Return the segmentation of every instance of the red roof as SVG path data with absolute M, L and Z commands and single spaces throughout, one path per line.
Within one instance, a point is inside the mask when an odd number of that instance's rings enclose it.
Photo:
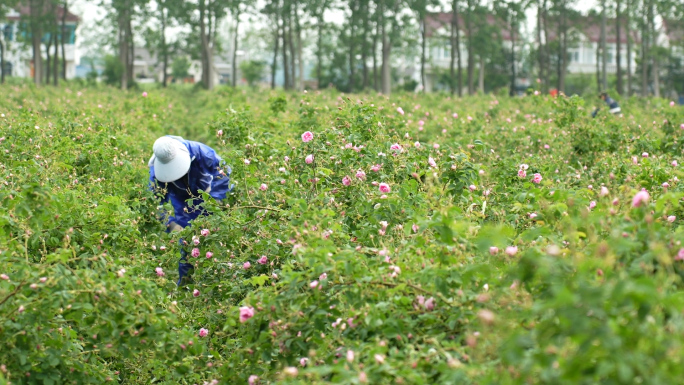
M 600 42 L 601 38 L 601 17 L 597 16 L 582 16 L 578 22 L 569 22 L 571 28 L 577 29 L 580 32 L 585 35 L 588 40 L 595 43 Z M 616 18 L 606 18 L 606 44 L 614 44 L 617 42 L 616 25 Z M 557 39 L 557 28 L 549 28 L 547 32 L 549 42 Z M 626 20 L 622 24 L 620 40 L 622 44 L 627 44 L 627 35 L 624 27 Z M 630 32 L 632 37 L 632 42 L 640 42 L 638 31 L 632 27 Z M 549 25 L 554 27 L 558 25 L 555 19 L 549 18 Z
M 439 28 L 450 26 L 452 19 L 452 13 L 441 12 L 437 13 L 428 13 L 425 18 L 426 34 L 429 37 L 433 35 Z M 489 14 L 486 16 L 487 24 L 491 26 L 496 25 L 501 25 L 500 33 L 503 40 L 510 41 L 511 39 L 511 32 L 506 28 L 506 24 L 502 22 L 495 15 Z M 458 18 L 459 28 L 467 34 L 466 27 L 462 14 L 458 14 Z M 519 39 L 519 33 L 515 34 L 516 39 Z
M 19 21 L 21 17 L 30 16 L 30 7 L 27 5 L 20 5 L 14 9 L 22 16 L 8 16 L 7 19 L 11 21 Z M 66 22 L 76 23 L 80 22 L 80 18 L 76 15 L 72 13 L 67 11 L 66 18 Z M 54 14 L 57 20 L 61 21 L 64 14 L 64 6 L 57 6 L 55 10 L 54 9 Z M 46 4 L 44 9 L 46 14 L 52 12 Z

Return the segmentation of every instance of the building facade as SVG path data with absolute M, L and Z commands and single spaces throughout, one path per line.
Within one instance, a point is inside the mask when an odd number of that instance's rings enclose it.
M 4 19 L 0 20 L 0 30 L 6 51 L 5 56 L 5 66 L 4 71 L 6 76 L 23 77 L 33 77 L 33 61 L 30 37 L 25 20 L 31 10 L 23 5 L 15 9 L 11 9 Z M 76 67 L 79 63 L 80 59 L 76 43 L 78 25 L 80 21 L 79 17 L 67 11 L 63 31 L 65 39 L 66 76 L 69 80 L 76 76 Z M 41 47 L 43 59 L 47 59 L 47 44 L 51 38 L 50 32 L 43 35 Z M 60 6 L 55 9 L 54 15 L 57 24 L 61 25 L 65 10 Z M 58 53 L 62 62 L 61 46 Z M 49 51 L 52 56 L 54 47 Z

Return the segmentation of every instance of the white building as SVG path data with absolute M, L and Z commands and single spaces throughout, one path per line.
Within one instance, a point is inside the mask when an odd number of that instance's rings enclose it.
M 11 9 L 4 20 L 0 20 L 0 31 L 6 47 L 5 62 L 5 72 L 6 76 L 25 77 L 32 77 L 33 71 L 32 49 L 28 29 L 21 17 L 29 16 L 30 10 L 28 6 L 20 6 L 15 9 Z M 65 46 L 66 68 L 66 79 L 71 79 L 75 77 L 76 67 L 79 63 L 80 57 L 75 43 L 79 17 L 67 11 L 63 35 L 67 38 Z M 63 6 L 58 6 L 53 14 L 59 26 L 65 13 Z M 50 38 L 50 34 L 46 33 L 43 37 L 43 43 L 41 48 L 43 58 L 46 59 L 46 43 Z M 59 51 L 61 63 L 61 46 Z M 50 53 L 52 55 L 53 47 Z
M 575 23 L 568 31 L 568 64 L 567 73 L 572 74 L 595 74 L 597 70 L 597 63 L 600 67 L 602 60 L 602 56 L 599 50 L 601 39 L 601 17 L 583 16 L 580 21 Z M 620 42 L 621 65 L 623 73 L 627 73 L 627 64 L 630 59 L 630 69 L 634 73 L 637 67 L 636 61 L 640 45 L 639 34 L 633 28 L 630 32 L 632 44 L 631 57 L 627 58 L 627 50 L 628 36 L 622 23 Z M 617 73 L 617 43 L 616 18 L 606 18 L 606 46 L 607 58 L 606 73 Z M 555 27 L 548 30 L 547 41 L 555 41 L 557 37 Z
M 450 68 L 451 54 L 450 36 L 451 32 L 452 13 L 439 12 L 441 13 L 429 13 L 425 19 L 425 23 L 428 51 L 426 61 L 426 78 L 425 91 L 434 91 L 437 87 L 439 72 Z M 522 66 L 522 47 L 524 43 L 517 32 L 514 37 L 502 21 L 499 20 L 492 14 L 486 16 L 486 23 L 490 26 L 500 25 L 499 35 L 502 41 L 503 48 L 510 51 L 515 37 L 516 59 L 516 68 L 519 73 Z M 460 38 L 460 58 L 461 66 L 465 72 L 468 60 L 466 24 L 463 15 L 459 15 L 458 21 Z M 420 84 L 420 63 L 417 64 L 418 72 L 413 78 Z M 523 79 L 519 77 L 516 82 L 528 83 L 528 79 Z M 474 61 L 477 69 L 480 65 L 478 57 Z M 477 25 L 472 27 L 477 30 Z M 459 64 L 455 63 L 455 68 Z

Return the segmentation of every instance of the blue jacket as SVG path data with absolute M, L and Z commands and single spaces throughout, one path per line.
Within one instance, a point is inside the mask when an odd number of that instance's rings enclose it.
M 202 214 L 207 214 L 195 206 L 203 202 L 198 191 L 202 190 L 217 200 L 222 200 L 231 189 L 230 180 L 231 169 L 212 148 L 199 142 L 189 141 L 177 136 L 170 136 L 184 144 L 190 152 L 191 164 L 188 174 L 179 180 L 168 183 L 156 181 L 154 170 L 154 155 L 149 161 L 150 186 L 152 190 L 163 194 L 162 203 L 170 201 L 174 209 L 174 215 L 168 217 L 167 223 L 174 222 L 183 227 L 188 226 L 190 221 Z M 192 199 L 192 204 L 188 204 L 188 199 Z

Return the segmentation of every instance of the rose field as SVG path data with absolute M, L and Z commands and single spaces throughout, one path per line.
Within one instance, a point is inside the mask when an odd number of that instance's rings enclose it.
M 664 99 L 619 99 L 625 116 L 612 116 L 604 108 L 592 119 L 597 98 L 490 95 L 459 99 L 445 94 L 348 95 L 329 91 L 298 93 L 221 88 L 211 92 L 178 88 L 123 92 L 108 88 L 80 88 L 73 84 L 55 89 L 18 85 L 0 88 L 0 384 L 321 384 L 678 384 L 684 377 L 684 187 L 684 108 Z M 160 199 L 148 187 L 148 163 L 155 139 L 168 133 L 210 145 L 231 165 L 233 190 L 224 201 L 205 200 L 204 207 L 214 215 L 200 217 L 180 233 L 167 233 L 159 219 Z M 195 266 L 192 284 L 178 289 L 176 284 L 181 246 Z

